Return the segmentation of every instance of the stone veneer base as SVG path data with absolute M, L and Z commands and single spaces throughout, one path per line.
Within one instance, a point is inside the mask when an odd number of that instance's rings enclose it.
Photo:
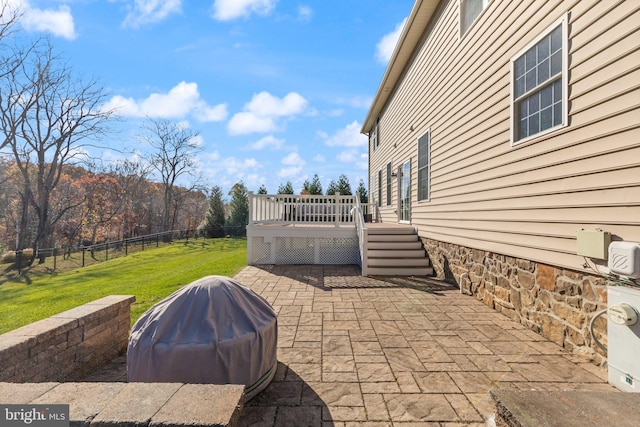
M 462 289 L 503 314 L 569 350 L 587 357 L 595 364 L 601 365 L 606 362 L 606 356 L 595 344 L 589 331 L 590 320 L 596 312 L 607 307 L 607 283 L 604 278 L 586 273 L 504 255 L 425 238 L 421 238 L 433 266 L 435 275 L 440 279 L 459 284 L 462 278 Z M 594 322 L 594 330 L 599 340 L 606 345 L 606 320 L 601 318 Z

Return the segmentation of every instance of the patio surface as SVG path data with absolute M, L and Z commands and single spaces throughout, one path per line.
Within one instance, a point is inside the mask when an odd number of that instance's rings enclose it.
M 240 421 L 241 426 L 349 427 L 484 426 L 497 410 L 489 394 L 491 389 L 552 391 L 567 390 L 616 391 L 607 381 L 607 372 L 584 359 L 574 355 L 469 296 L 460 294 L 455 286 L 427 277 L 402 278 L 398 277 L 372 278 L 362 277 L 358 266 L 264 266 L 244 268 L 235 278 L 268 300 L 278 313 L 278 369 L 274 380 L 263 392 L 245 404 Z M 84 381 L 126 381 L 126 358 L 122 356 L 88 377 Z M 557 399 L 544 409 L 567 405 Z M 576 425 L 584 425 L 580 419 Z
M 475 298 L 460 294 L 456 287 L 430 278 L 364 278 L 356 266 L 249 266 L 234 277 L 268 300 L 278 313 L 278 372 L 269 387 L 245 405 L 241 419 L 241 426 L 371 426 L 483 426 L 496 410 L 488 392 L 494 388 L 518 390 L 585 390 L 616 391 L 607 384 L 606 371 L 571 353 L 486 306 Z

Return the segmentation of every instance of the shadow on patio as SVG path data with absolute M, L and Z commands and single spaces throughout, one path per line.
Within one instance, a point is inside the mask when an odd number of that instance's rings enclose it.
M 606 381 L 606 371 L 571 353 L 486 306 L 475 298 L 459 294 L 457 287 L 429 278 L 363 278 L 357 266 L 318 266 L 317 265 L 245 267 L 235 278 L 268 300 L 278 313 L 278 358 L 280 363 L 277 378 L 259 397 L 248 403 L 241 417 L 242 426 L 416 426 L 483 426 L 496 410 L 489 393 L 492 389 L 529 390 L 614 390 Z
M 410 277 L 390 276 L 362 277 L 360 267 L 353 265 L 326 266 L 320 265 L 259 265 L 252 267 L 280 277 L 284 277 L 327 291 L 336 289 L 410 288 L 429 293 L 436 294 L 446 291 L 457 290 L 456 286 L 449 283 L 424 276 L 414 276 Z

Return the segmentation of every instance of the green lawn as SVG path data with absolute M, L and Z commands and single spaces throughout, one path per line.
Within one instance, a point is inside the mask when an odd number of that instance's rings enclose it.
M 108 295 L 136 295 L 136 300 L 131 313 L 132 323 L 147 309 L 182 286 L 208 275 L 234 276 L 246 263 L 246 239 L 231 239 L 227 238 L 179 242 L 160 248 L 147 250 L 91 266 L 58 273 L 0 281 L 0 334 Z

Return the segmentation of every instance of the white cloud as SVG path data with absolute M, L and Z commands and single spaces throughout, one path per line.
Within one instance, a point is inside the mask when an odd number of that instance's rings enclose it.
M 190 139 L 190 142 L 197 148 L 199 148 L 204 147 L 205 143 L 204 138 L 203 139 L 202 135 L 196 135 Z
M 244 17 L 248 17 L 251 13 L 255 13 L 263 15 L 269 14 L 274 8 L 278 0 L 215 0 L 213 7 L 214 10 L 213 17 L 218 20 L 224 21 L 228 21 Z
M 277 150 L 282 148 L 286 140 L 275 138 L 272 134 L 262 138 L 251 145 L 250 148 L 257 150 L 261 150 L 268 147 L 272 149 Z
M 237 135 L 258 132 L 267 132 L 276 131 L 278 127 L 276 119 L 280 117 L 293 116 L 302 113 L 305 109 L 307 105 L 307 100 L 297 93 L 293 92 L 288 94 L 283 98 L 279 98 L 272 95 L 267 92 L 261 92 L 254 95 L 250 102 L 245 105 L 242 112 L 236 113 L 231 119 L 228 124 L 228 130 L 231 135 Z
M 288 167 L 280 169 L 277 174 L 279 177 L 284 178 L 296 177 L 299 176 L 303 169 L 303 167 L 301 166 L 290 166 L 292 167 Z
M 207 180 L 223 187 L 229 187 L 238 182 L 243 181 L 250 189 L 256 188 L 267 180 L 263 177 L 258 175 L 260 170 L 265 166 L 254 158 L 249 158 L 241 159 L 233 157 L 222 157 L 218 151 L 202 153 L 198 156 L 201 162 L 203 174 Z
M 267 92 L 262 92 L 254 95 L 252 99 L 245 107 L 245 109 L 263 116 L 284 116 L 297 114 L 303 111 L 307 103 L 305 99 L 297 93 L 291 92 L 281 99 L 273 96 Z
M 352 163 L 358 160 L 358 154 L 357 150 L 353 149 L 349 149 L 351 150 L 347 150 L 343 151 L 336 156 L 337 160 L 344 163 Z
M 373 97 L 358 96 L 354 96 L 350 98 L 338 98 L 335 102 L 341 105 L 346 105 L 353 108 L 369 109 L 373 101 Z
M 16 0 L 3 0 L 2 3 L 6 4 L 15 9 L 20 9 L 23 14 L 20 21 L 22 25 L 27 31 L 48 32 L 56 36 L 70 40 L 74 40 L 77 36 L 75 29 L 74 20 L 69 6 L 65 5 L 59 5 L 57 10 L 53 9 L 43 9 L 32 7 L 28 1 Z
M 134 3 L 124 20 L 122 25 L 125 27 L 129 27 L 136 28 L 146 24 L 149 24 L 161 21 L 173 14 L 180 13 L 182 9 L 182 0 L 134 0 Z
M 298 9 L 298 19 L 302 21 L 308 21 L 312 18 L 313 14 L 313 11 L 311 7 L 307 6 L 299 6 Z
M 277 175 L 282 178 L 299 177 L 306 163 L 300 156 L 297 152 L 293 152 L 285 156 L 281 161 L 281 163 L 286 166 L 278 171 Z
M 195 118 L 202 122 L 215 122 L 225 120 L 228 114 L 226 104 L 219 104 L 213 107 L 204 106 L 203 108 L 199 108 L 194 111 Z
M 254 174 L 249 174 L 243 177 L 243 181 L 247 187 L 247 188 L 252 189 L 256 189 L 262 184 L 266 181 L 266 178 L 257 174 L 253 173 Z
M 262 117 L 250 112 L 242 112 L 240 113 L 236 113 L 231 119 L 228 124 L 228 130 L 231 135 L 238 135 L 258 132 L 259 133 L 263 133 L 277 130 L 273 119 L 269 117 Z
M 357 120 L 352 122 L 352 123 L 341 129 L 340 129 L 330 136 L 325 133 L 318 133 L 321 138 L 325 140 L 324 143 L 329 146 L 358 147 L 366 147 L 368 143 L 367 137 L 359 132 L 361 127 Z
M 336 158 L 339 162 L 346 163 L 354 165 L 359 169 L 366 170 L 368 169 L 368 157 L 367 153 L 359 152 L 356 148 L 352 148 L 343 151 L 338 154 Z
M 319 154 L 318 154 L 313 158 L 314 162 L 317 162 L 322 163 L 326 161 L 326 159 L 323 155 Z
M 216 150 L 212 152 L 203 153 L 199 154 L 199 158 L 200 157 L 207 161 L 216 161 L 220 159 L 221 157 L 220 152 Z
M 223 121 L 227 116 L 227 108 L 225 104 L 220 104 L 211 108 L 199 95 L 197 83 L 189 83 L 182 81 L 167 93 L 153 93 L 144 99 L 138 100 L 117 95 L 113 97 L 103 106 L 104 110 L 115 109 L 117 113 L 125 116 L 176 119 L 183 119 L 191 114 L 198 120 L 202 122 Z
M 376 46 L 376 59 L 381 63 L 386 64 L 390 60 L 403 28 L 406 22 L 407 18 L 399 23 L 393 31 L 383 36 Z
M 292 152 L 281 160 L 282 163 L 286 165 L 291 165 L 304 166 L 306 163 L 300 156 L 297 152 Z
M 261 167 L 260 163 L 256 159 L 252 158 L 244 159 L 238 159 L 231 157 L 223 160 L 222 162 L 224 165 L 225 169 L 228 174 L 234 174 L 237 176 L 246 176 L 248 171 L 254 172 L 256 168 Z

